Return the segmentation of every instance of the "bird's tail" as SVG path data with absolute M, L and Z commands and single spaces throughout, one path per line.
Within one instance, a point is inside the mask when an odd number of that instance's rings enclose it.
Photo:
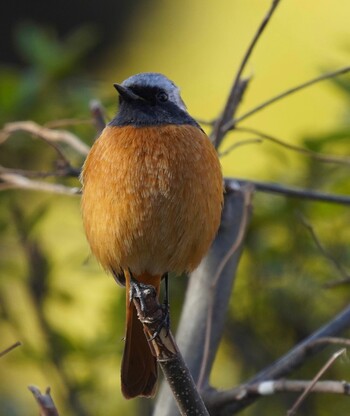
M 130 283 L 130 279 L 128 274 L 126 274 L 126 331 L 124 352 L 122 361 L 121 372 L 121 382 L 122 392 L 125 398 L 129 399 L 138 396 L 150 397 L 154 396 L 156 388 L 157 376 L 158 371 L 156 359 L 152 353 L 141 323 L 138 318 L 136 309 L 129 297 Z M 145 273 L 140 276 L 135 276 L 135 279 L 141 283 L 149 284 L 155 287 L 158 295 L 159 295 L 161 276 L 152 276 Z

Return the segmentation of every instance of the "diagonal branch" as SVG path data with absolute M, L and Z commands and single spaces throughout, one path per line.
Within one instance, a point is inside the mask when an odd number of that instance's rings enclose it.
M 313 388 L 322 376 L 333 364 L 341 355 L 343 355 L 346 350 L 347 349 L 343 348 L 332 355 L 325 365 L 320 369 L 311 382 L 307 385 L 305 389 L 289 411 L 287 412 L 287 416 L 291 416 L 295 415 L 297 410 L 305 399 L 309 395 Z
M 42 394 L 40 390 L 35 386 L 31 385 L 27 387 L 31 392 L 36 400 L 40 410 L 40 416 L 59 416 L 58 410 L 57 409 L 52 398 L 50 390 L 50 386 L 46 389 L 45 394 Z
M 349 72 L 350 70 L 350 66 L 346 66 L 346 67 L 324 74 L 318 77 L 314 78 L 287 90 L 269 99 L 248 111 L 242 115 L 228 122 L 223 128 L 225 131 L 235 128 L 236 125 L 245 119 L 276 102 L 286 97 L 316 84 L 322 81 L 330 79 Z
M 245 79 L 242 79 L 242 74 L 249 59 L 255 47 L 271 18 L 280 1 L 281 0 L 273 0 L 269 10 L 259 26 L 244 56 L 236 74 L 230 93 L 224 108 L 222 114 L 216 122 L 211 136 L 212 141 L 217 149 L 219 147 L 226 132 L 224 127 L 227 123 L 234 115 L 240 102 L 249 80 Z
M 256 135 L 264 139 L 272 142 L 284 147 L 288 149 L 313 158 L 314 159 L 326 163 L 330 163 L 345 164 L 350 165 L 350 158 L 340 156 L 323 154 L 298 146 L 288 143 L 274 136 L 265 133 L 253 128 L 245 127 L 235 127 L 235 131 L 245 132 Z

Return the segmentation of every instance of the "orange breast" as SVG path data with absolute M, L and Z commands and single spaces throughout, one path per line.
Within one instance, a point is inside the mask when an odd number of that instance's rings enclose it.
M 222 174 L 216 152 L 206 135 L 198 128 L 188 125 L 164 126 L 139 128 L 130 126 L 116 127 L 106 127 L 92 148 L 83 167 L 82 179 L 83 183 L 82 212 L 85 231 L 92 251 L 104 268 L 108 270 L 130 269 L 135 275 L 146 272 L 156 276 L 170 271 L 181 272 L 194 270 L 207 251 L 218 229 L 223 198 Z

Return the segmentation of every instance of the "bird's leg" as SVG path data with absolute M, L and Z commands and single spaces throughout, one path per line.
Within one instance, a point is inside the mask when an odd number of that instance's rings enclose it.
M 146 306 L 143 294 L 143 290 L 149 286 L 139 282 L 134 278 L 132 273 L 129 268 L 130 282 L 129 299 L 131 303 L 135 297 L 136 298 L 139 299 L 140 307 L 141 311 L 145 313 L 146 307 Z
M 165 295 L 163 304 L 161 305 L 162 313 L 162 318 L 156 330 L 153 334 L 151 338 L 148 340 L 150 341 L 154 340 L 159 334 L 163 327 L 166 331 L 166 336 L 168 335 L 170 328 L 170 317 L 169 308 L 170 310 L 169 301 L 169 288 L 168 277 L 168 273 L 164 273 L 163 277 L 165 281 Z
M 165 296 L 163 305 L 164 317 L 164 325 L 166 329 L 168 335 L 170 327 L 170 314 L 169 295 L 169 290 L 168 273 L 165 273 L 164 277 L 165 281 Z

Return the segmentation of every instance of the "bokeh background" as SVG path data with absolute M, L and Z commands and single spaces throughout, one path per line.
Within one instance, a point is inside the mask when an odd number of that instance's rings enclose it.
M 93 143 L 97 133 L 90 119 L 89 101 L 99 98 L 111 119 L 118 105 L 112 84 L 138 72 L 161 71 L 179 85 L 190 113 L 201 120 L 211 120 L 219 114 L 225 102 L 236 70 L 247 46 L 270 3 L 266 0 L 175 1 L 91 0 L 50 2 L 20 0 L 8 3 L 0 18 L 0 123 L 30 119 L 42 124 L 62 119 L 77 119 L 83 122 L 68 127 L 88 144 Z M 63 415 L 148 415 L 153 403 L 148 400 L 125 401 L 120 394 L 119 373 L 124 323 L 124 293 L 90 256 L 80 220 L 79 198 L 16 190 L 0 192 L 0 350 L 20 339 L 23 345 L 0 360 L 0 415 L 37 415 L 36 404 L 27 389 L 28 385 L 51 386 L 54 398 Z M 310 222 L 325 248 L 345 270 L 349 270 L 349 209 L 345 206 L 295 200 L 257 193 L 254 203 L 254 212 L 229 311 L 225 333 L 212 376 L 212 384 L 220 389 L 237 385 L 274 360 L 348 304 L 349 286 L 343 285 L 327 290 L 325 284 L 342 277 L 332 263 L 324 257 L 301 221 L 302 216 Z M 323 73 L 350 64 L 350 3 L 346 0 L 310 0 L 306 2 L 283 0 L 258 45 L 245 73 L 252 78 L 240 109 L 239 115 L 281 91 Z M 317 85 L 283 100 L 247 119 L 244 124 L 315 151 L 346 156 L 349 152 L 350 124 L 350 78 L 343 77 Z M 349 195 L 349 164 L 324 164 L 271 143 L 240 146 L 221 160 L 225 176 L 269 181 Z M 0 146 L 0 165 L 14 168 L 52 170 L 56 154 L 47 145 L 24 134 L 17 134 Z M 306 402 L 299 414 L 311 415 L 348 414 L 348 398 L 312 396 Z M 295 398 L 290 394 L 259 401 L 241 414 L 247 415 L 284 414 Z M 171 285 L 172 316 L 176 326 L 187 279 L 179 279 Z M 329 348 L 295 374 L 295 378 L 311 379 L 333 351 Z M 339 380 L 350 379 L 350 360 L 345 358 L 332 367 L 326 376 Z M 226 136 L 221 152 L 235 142 L 253 136 L 234 133 Z M 76 168 L 82 165 L 83 159 L 66 147 L 65 152 Z M 65 179 L 61 183 L 79 187 L 78 181 Z

